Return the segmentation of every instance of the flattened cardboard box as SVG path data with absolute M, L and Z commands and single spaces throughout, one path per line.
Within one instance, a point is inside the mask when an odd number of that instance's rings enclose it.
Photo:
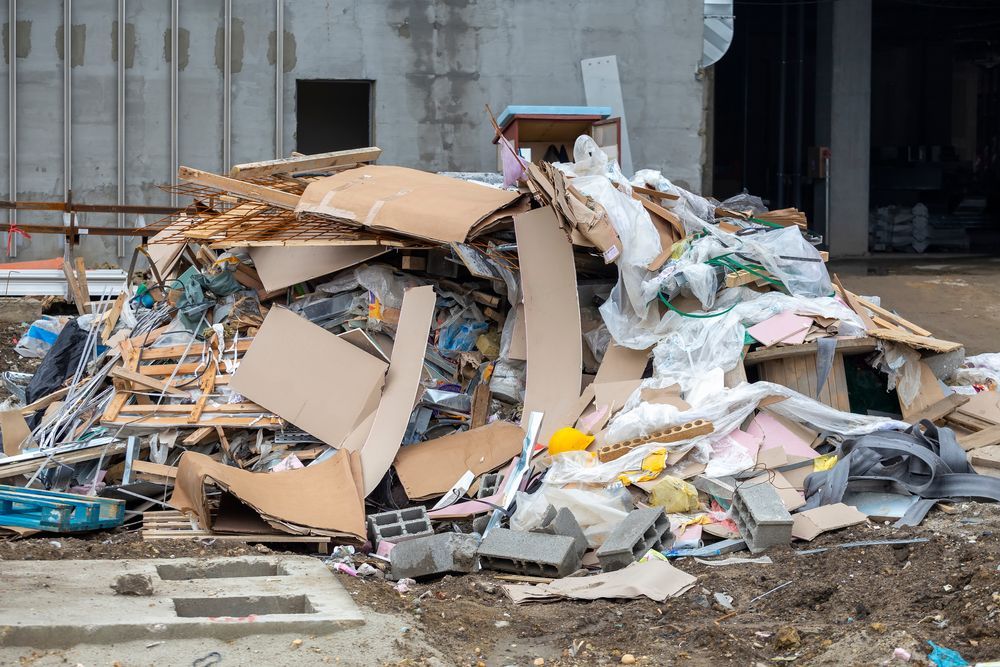
M 233 497 L 258 513 L 271 528 L 291 533 L 308 533 L 350 538 L 362 542 L 366 533 L 364 508 L 361 494 L 360 465 L 357 454 L 341 451 L 329 459 L 308 467 L 280 472 L 256 473 L 229 466 L 198 453 L 186 452 L 179 461 L 171 505 L 179 510 L 196 514 L 202 527 L 241 532 L 260 532 L 260 522 L 242 514 L 230 498 L 221 504 L 214 525 L 210 516 L 205 490 L 205 481 L 212 481 Z
M 388 252 L 386 248 L 378 246 L 327 246 L 293 247 L 270 246 L 249 248 L 249 252 L 265 290 L 270 292 L 348 268 Z
M 391 166 L 364 166 L 317 180 L 308 185 L 295 211 L 319 214 L 367 227 L 440 242 L 464 242 L 472 229 L 492 214 L 519 199 L 521 194 L 466 182 L 461 180 L 408 168 Z
M 478 475 L 497 469 L 520 453 L 525 433 L 519 426 L 508 422 L 494 422 L 493 424 L 403 447 L 398 451 L 393 465 L 408 497 L 412 500 L 422 500 L 442 495 L 468 470 Z
M 362 417 L 369 399 L 382 385 L 388 366 L 385 362 L 288 310 L 274 306 L 269 312 L 252 344 L 231 380 L 230 386 L 239 393 L 330 445 L 338 448 Z

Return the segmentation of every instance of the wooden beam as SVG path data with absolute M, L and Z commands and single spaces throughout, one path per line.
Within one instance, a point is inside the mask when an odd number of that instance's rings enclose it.
M 987 446 L 1000 444 L 1000 425 L 992 426 L 971 434 L 957 437 L 959 444 L 964 450 L 969 451 Z
M 185 181 L 235 194 L 251 200 L 267 203 L 277 207 L 289 210 L 295 210 L 299 200 L 299 195 L 260 185 L 255 184 L 184 166 L 178 168 L 178 179 Z
M 324 169 L 334 167 L 377 160 L 383 151 L 377 147 L 364 148 L 338 151 L 318 154 L 241 164 L 233 166 L 230 171 L 230 176 L 234 178 L 259 178 L 281 173 L 290 173 Z
M 961 343 L 947 341 L 925 336 L 920 336 L 903 331 L 879 328 L 874 328 L 868 331 L 869 335 L 881 339 L 896 342 L 903 343 L 911 347 L 931 350 L 937 352 L 944 353 L 953 351 L 963 347 Z
M 915 334 L 928 337 L 933 336 L 931 332 L 893 313 L 862 298 L 858 297 L 859 303 L 864 307 L 899 325 L 911 330 Z
M 110 337 L 117 323 L 127 298 L 127 291 L 123 291 L 116 299 L 105 320 L 101 336 L 102 341 L 106 343 Z
M 88 313 L 88 298 L 82 292 L 74 271 L 73 264 L 68 259 L 63 262 L 62 269 L 67 282 L 69 293 L 80 316 Z
M 970 396 L 959 394 L 951 394 L 929 406 L 915 415 L 911 415 L 907 421 L 915 424 L 922 420 L 927 420 L 935 422 L 951 414 L 958 408 L 966 403 L 970 400 Z
M 216 433 L 215 427 L 205 426 L 197 429 L 185 437 L 182 443 L 187 446 L 193 446 L 201 443 Z
M 114 368 L 111 372 L 111 376 L 161 392 L 184 398 L 190 398 L 191 394 L 187 392 L 170 385 L 165 382 L 149 377 L 137 372 L 127 370 L 123 368 Z
M 749 366 L 776 359 L 815 354 L 818 348 L 815 342 L 773 348 L 761 349 L 748 353 L 743 362 Z M 869 353 L 877 349 L 877 340 L 867 337 L 837 338 L 836 352 L 841 352 L 848 355 Z
M 836 274 L 832 274 L 832 280 L 835 286 L 839 288 L 841 294 L 846 301 L 848 305 L 860 318 L 865 326 L 866 330 L 870 331 L 878 328 L 860 304 L 854 294 L 845 288 Z

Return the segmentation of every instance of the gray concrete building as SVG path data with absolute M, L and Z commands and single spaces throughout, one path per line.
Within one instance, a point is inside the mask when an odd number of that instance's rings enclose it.
M 499 113 L 507 104 L 584 105 L 581 59 L 617 55 L 634 167 L 656 167 L 692 189 L 701 189 L 706 157 L 706 77 L 702 69 L 704 5 L 700 0 L 662 2 L 583 0 L 560 4 L 541 0 L 121 0 L 1 0 L 3 44 L 0 124 L 10 129 L 0 137 L 0 199 L 62 201 L 71 189 L 75 203 L 169 204 L 172 198 L 157 186 L 170 183 L 179 164 L 219 172 L 233 164 L 313 151 L 317 145 L 378 145 L 385 151 L 380 162 L 437 170 L 496 170 L 496 151 L 484 105 Z M 84 237 L 80 249 L 89 262 L 116 262 L 131 251 L 112 237 Z M 62 237 L 37 235 L 19 241 L 18 260 L 61 255 Z M 84 213 L 80 226 L 136 226 L 136 216 Z M 19 223 L 61 224 L 61 213 L 17 211 Z

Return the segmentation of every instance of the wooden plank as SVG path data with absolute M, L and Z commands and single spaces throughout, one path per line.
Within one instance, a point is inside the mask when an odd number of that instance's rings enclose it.
M 208 437 L 216 433 L 215 427 L 206 426 L 197 429 L 183 439 L 182 444 L 189 446 L 193 446 L 199 444 L 208 439 Z
M 281 418 L 270 415 L 251 417 L 216 417 L 213 412 L 202 416 L 201 421 L 196 424 L 191 424 L 186 417 L 128 416 L 119 417 L 113 420 L 101 420 L 102 425 L 117 426 L 130 426 L 138 429 L 147 428 L 190 428 L 194 426 L 218 426 L 240 428 L 259 428 L 284 426 L 285 422 Z
M 123 440 L 105 445 L 97 445 L 80 450 L 61 453 L 47 457 L 41 456 L 33 459 L 11 463 L 0 463 L 0 480 L 21 475 L 33 473 L 44 464 L 55 462 L 66 464 L 71 464 L 99 458 L 103 449 L 107 448 L 104 454 L 105 458 L 125 452 L 126 444 Z
M 932 333 L 890 311 L 872 303 L 862 298 L 858 297 L 859 303 L 866 308 L 897 324 L 909 329 L 914 333 L 920 336 L 933 337 Z
M 193 404 L 182 405 L 176 404 L 162 404 L 160 405 L 128 405 L 121 410 L 121 414 L 154 414 L 158 413 L 171 414 L 184 414 L 193 413 L 197 405 Z M 239 414 L 272 414 L 264 408 L 254 403 L 246 402 L 218 405 L 205 405 L 201 412 L 208 413 Z
M 63 264 L 62 269 L 67 282 L 67 288 L 77 310 L 79 315 L 87 314 L 88 310 L 87 298 L 81 292 L 79 284 L 76 279 L 72 263 L 67 260 Z
M 845 288 L 836 274 L 832 274 L 832 280 L 835 286 L 839 288 L 841 294 L 846 301 L 849 307 L 860 317 L 864 324 L 866 329 L 870 331 L 877 328 L 872 320 L 864 309 L 857 300 L 854 294 Z
M 139 459 L 135 459 L 132 463 L 132 471 L 138 473 L 144 473 L 159 477 L 164 477 L 172 479 L 176 478 L 178 468 L 174 466 L 159 464 Z
M 39 410 L 46 408 L 51 404 L 66 397 L 70 391 L 70 387 L 65 387 L 42 398 L 37 400 L 30 404 L 19 409 L 23 416 L 28 416 Z
M 868 329 L 868 334 L 873 337 L 894 342 L 902 343 L 915 348 L 926 349 L 942 353 L 954 351 L 964 346 L 960 343 L 942 340 L 930 337 L 915 335 L 904 331 L 878 328 Z
M 327 169 L 333 167 L 359 163 L 375 161 L 380 157 L 382 150 L 377 147 L 361 148 L 272 160 L 240 164 L 232 167 L 229 175 L 234 178 L 261 178 L 275 174 L 300 172 Z
M 84 258 L 77 256 L 74 261 L 76 272 L 76 278 L 80 294 L 83 299 L 83 304 L 88 312 L 90 312 L 89 301 L 90 297 L 90 293 Z
M 647 211 L 651 212 L 668 221 L 682 239 L 686 236 L 686 231 L 678 216 L 672 212 L 653 202 L 645 198 L 633 195 L 634 198 L 642 204 Z
M 489 412 L 491 393 L 488 383 L 483 382 L 476 386 L 472 396 L 472 403 L 470 419 L 471 420 L 470 427 L 475 428 L 486 425 Z
M 167 346 L 169 347 L 152 348 L 146 347 L 141 350 L 141 355 L 140 360 L 144 362 L 148 361 L 166 359 L 175 359 L 184 354 L 187 345 Z M 208 349 L 204 343 L 196 344 L 191 346 L 188 352 L 188 356 L 198 355 L 199 356 L 203 355 Z M 236 351 L 243 352 L 249 350 L 253 340 L 252 338 L 241 338 L 236 344 Z M 232 353 L 233 341 L 228 341 L 223 349 L 228 353 Z
M 968 451 L 982 447 L 1000 444 L 1000 425 L 992 426 L 971 434 L 958 437 L 958 443 L 964 450 Z
M 748 271 L 742 270 L 734 272 L 728 273 L 725 278 L 725 287 L 730 288 L 735 287 L 763 280 L 760 276 L 754 274 Z M 764 270 L 759 273 L 770 276 L 770 274 Z
M 944 418 L 966 403 L 970 400 L 969 396 L 958 394 L 951 394 L 922 410 L 908 419 L 912 423 L 917 423 L 922 420 L 927 420 L 934 422 Z
M 154 379 L 137 372 L 127 370 L 123 368 L 114 368 L 111 372 L 111 376 L 165 393 L 184 398 L 191 398 L 191 393 L 178 389 L 159 380 Z
M 775 359 L 814 354 L 818 351 L 816 342 L 800 344 L 783 346 L 774 348 L 759 349 L 748 353 L 743 362 L 749 366 Z M 877 340 L 867 337 L 849 337 L 845 338 L 837 338 L 836 352 L 846 354 L 844 355 L 869 353 L 877 349 Z
M 123 291 L 116 299 L 105 320 L 101 336 L 101 340 L 106 343 L 110 337 L 118 321 L 127 298 L 127 292 Z
M 300 543 L 329 544 L 332 538 L 319 536 L 304 536 L 261 534 L 226 534 L 201 530 L 144 530 L 141 531 L 143 540 L 172 540 L 209 539 L 221 541 L 231 541 L 265 543 Z
M 270 204 L 274 206 L 288 210 L 295 210 L 299 200 L 299 195 L 260 185 L 255 184 L 184 166 L 178 168 L 178 179 L 185 181 L 235 194 L 245 198 Z
M 633 193 L 654 197 L 660 199 L 674 200 L 675 201 L 680 199 L 679 195 L 664 192 L 651 188 L 633 185 L 631 186 Z
M 964 414 L 959 411 L 955 411 L 943 417 L 948 424 L 955 424 L 961 427 L 969 430 L 975 433 L 986 430 L 997 425 L 984 420 Z

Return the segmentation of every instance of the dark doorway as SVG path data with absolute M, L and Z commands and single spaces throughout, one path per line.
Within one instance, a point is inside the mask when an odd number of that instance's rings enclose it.
M 367 80 L 296 80 L 296 148 L 299 153 L 310 154 L 366 147 L 372 145 L 372 101 L 374 82 Z

